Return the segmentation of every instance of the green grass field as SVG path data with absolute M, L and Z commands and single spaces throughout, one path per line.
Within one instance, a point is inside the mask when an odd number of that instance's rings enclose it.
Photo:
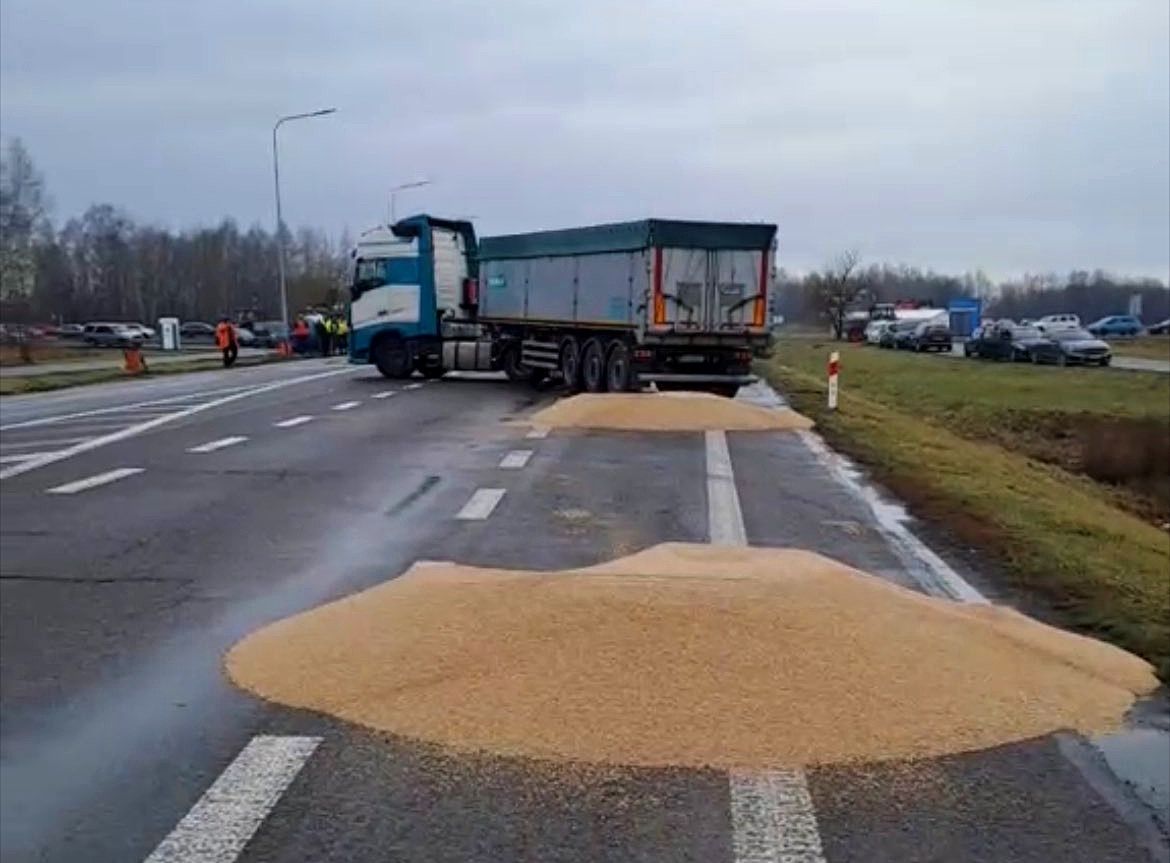
M 960 544 L 985 551 L 1011 587 L 1040 598 L 1066 626 L 1110 640 L 1154 662 L 1164 680 L 1170 680 L 1170 533 L 1159 525 L 1167 468 L 1163 459 L 1170 446 L 1170 376 L 1091 369 L 1067 369 L 947 359 L 809 339 L 782 340 L 765 372 L 797 409 L 814 418 L 829 443 L 867 466 L 876 479 L 904 500 L 915 514 L 937 526 Z M 825 367 L 829 350 L 841 351 L 840 409 L 832 414 L 825 409 Z M 1110 482 L 1094 479 L 1090 472 L 1109 473 L 1098 465 L 1147 474 Z

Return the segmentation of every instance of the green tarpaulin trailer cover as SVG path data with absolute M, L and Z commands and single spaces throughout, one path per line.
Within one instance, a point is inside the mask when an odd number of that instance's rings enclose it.
M 590 254 L 638 250 L 652 247 L 669 248 L 765 250 L 771 247 L 777 228 L 769 224 L 709 222 L 647 219 L 638 221 L 600 225 L 578 228 L 480 238 L 478 250 L 480 261 Z

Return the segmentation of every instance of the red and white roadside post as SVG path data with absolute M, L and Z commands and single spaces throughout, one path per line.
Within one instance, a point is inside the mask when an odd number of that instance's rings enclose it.
M 828 365 L 828 410 L 837 410 L 838 399 L 839 353 L 835 351 L 830 353 Z

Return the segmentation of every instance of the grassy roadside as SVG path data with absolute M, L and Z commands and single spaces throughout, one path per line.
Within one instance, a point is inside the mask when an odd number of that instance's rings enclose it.
M 1064 625 L 1107 639 L 1148 659 L 1158 667 L 1161 679 L 1170 681 L 1170 534 L 1126 508 L 1099 482 L 1028 449 L 1039 444 L 1028 428 L 1027 417 L 1075 416 L 1170 425 L 1170 382 L 1159 376 L 965 362 L 842 345 L 841 409 L 831 414 L 825 410 L 824 364 L 831 346 L 814 340 L 782 341 L 765 372 L 800 411 L 814 418 L 829 443 L 867 466 L 876 479 L 904 500 L 915 514 L 992 557 L 1015 587 L 1042 598 Z
M 25 376 L 12 376 L 0 377 L 0 395 L 10 395 L 45 392 L 66 388 L 119 380 L 150 379 L 165 375 L 222 369 L 222 362 L 218 355 L 193 359 L 189 362 L 159 364 L 151 368 L 147 374 L 134 378 L 125 374 L 120 368 L 115 367 Z M 265 364 L 280 359 L 276 357 L 241 357 L 237 362 L 237 367 Z
M 1146 336 L 1131 340 L 1116 340 L 1110 343 L 1113 353 L 1118 356 L 1142 358 L 1170 361 L 1170 336 Z

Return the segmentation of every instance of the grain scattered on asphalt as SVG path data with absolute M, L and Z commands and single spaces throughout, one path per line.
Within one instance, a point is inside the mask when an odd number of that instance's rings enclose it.
M 235 683 L 272 701 L 323 712 L 372 728 L 461 750 L 609 764 L 657 766 L 778 767 L 928 756 L 975 750 L 1068 728 L 1091 734 L 1115 728 L 1136 696 L 1157 686 L 1149 664 L 1118 648 L 1046 626 L 1010 610 L 925 597 L 808 551 L 665 544 L 596 567 L 549 573 L 483 569 L 448 564 L 417 564 L 400 578 L 264 628 L 233 647 L 226 670 Z
M 563 399 L 531 416 L 529 420 L 533 425 L 564 429 L 570 428 L 605 430 L 680 431 L 729 430 L 794 430 L 812 428 L 812 421 L 788 408 L 765 408 L 751 403 L 700 392 L 669 392 L 665 393 L 619 394 L 582 394 Z

